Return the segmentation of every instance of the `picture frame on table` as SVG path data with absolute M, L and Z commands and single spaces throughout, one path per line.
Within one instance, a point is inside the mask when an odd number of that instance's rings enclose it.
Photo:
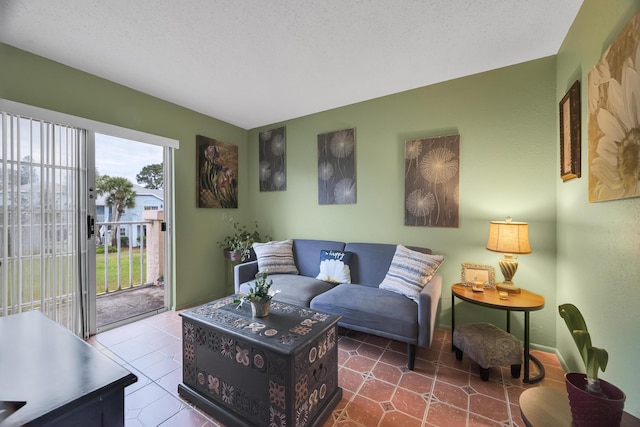
M 484 289 L 495 289 L 495 269 L 492 265 L 487 265 L 471 263 L 463 263 L 461 266 L 461 283 L 466 286 L 471 286 L 476 282 L 482 282 Z
M 564 182 L 581 176 L 581 116 L 580 93 L 580 83 L 577 79 L 559 103 L 560 155 L 560 177 Z

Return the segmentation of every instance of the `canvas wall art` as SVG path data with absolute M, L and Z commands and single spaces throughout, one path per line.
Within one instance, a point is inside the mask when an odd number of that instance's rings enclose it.
M 259 133 L 259 188 L 261 192 L 278 191 L 286 191 L 286 127 L 281 127 L 276 129 L 268 130 Z
M 198 207 L 207 208 L 238 208 L 238 184 L 237 180 L 238 172 L 238 147 L 234 145 L 203 136 L 197 134 L 196 141 L 197 169 L 198 173 L 197 182 L 197 193 Z
M 404 153 L 405 169 L 405 187 L 404 210 L 405 225 L 416 226 L 457 228 L 459 224 L 459 164 L 460 160 L 459 141 L 459 134 L 446 136 L 426 138 L 406 141 Z
M 355 139 L 355 128 L 319 134 L 317 138 L 318 150 L 318 201 L 320 205 L 347 204 L 356 204 Z
M 588 103 L 589 202 L 595 202 L 640 196 L 640 76 L 640 11 L 631 20 L 623 29 L 589 74 Z
M 580 136 L 581 132 L 580 82 L 576 80 L 559 104 L 560 154 L 560 177 L 564 182 L 581 176 L 581 140 Z

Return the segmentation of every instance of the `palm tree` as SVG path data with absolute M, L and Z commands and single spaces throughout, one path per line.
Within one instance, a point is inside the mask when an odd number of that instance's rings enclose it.
M 136 193 L 133 189 L 133 183 L 126 178 L 122 177 L 111 177 L 107 175 L 98 175 L 96 179 L 96 192 L 100 195 L 106 194 L 106 203 L 111 209 L 112 215 L 111 222 L 119 222 L 126 209 L 132 209 L 135 205 L 135 201 Z M 116 247 L 118 234 L 116 231 L 111 234 L 111 245 Z M 117 230 L 117 227 L 112 227 L 112 230 Z

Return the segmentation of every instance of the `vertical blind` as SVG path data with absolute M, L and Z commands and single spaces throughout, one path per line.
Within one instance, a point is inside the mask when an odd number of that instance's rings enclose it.
M 0 315 L 4 316 L 36 309 L 78 335 L 85 335 L 86 320 L 83 308 L 85 273 L 82 268 L 87 251 L 86 231 L 83 226 L 87 211 L 86 195 L 86 130 L 10 114 L 2 113 L 1 131 L 2 147 L 0 155 Z

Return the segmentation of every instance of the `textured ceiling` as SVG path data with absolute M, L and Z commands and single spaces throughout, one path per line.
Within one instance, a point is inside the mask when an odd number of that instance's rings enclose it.
M 583 0 L 180 0 L 1 0 L 0 5 L 0 41 L 247 129 L 253 128 L 460 77 L 556 54 Z

